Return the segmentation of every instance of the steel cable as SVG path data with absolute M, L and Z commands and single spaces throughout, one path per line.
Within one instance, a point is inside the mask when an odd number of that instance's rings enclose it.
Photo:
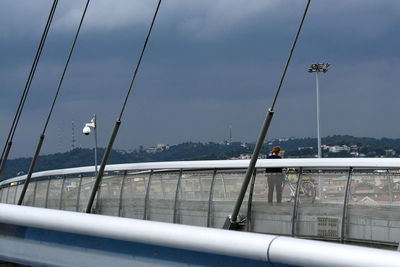
M 1 167 L 0 168 L 0 178 L 5 165 L 7 160 L 9 151 L 10 151 L 14 135 L 19 122 L 20 117 L 28 94 L 30 89 L 31 84 L 43 49 L 50 27 L 58 2 L 58 0 L 54 0 L 52 7 L 49 14 L 38 48 L 33 62 L 31 68 L 27 81 L 16 112 L 6 141 L 0 158 Z
M 110 153 L 121 123 L 121 119 L 125 108 L 136 77 L 141 61 L 149 39 L 153 26 L 159 10 L 160 5 L 163 0 L 159 0 L 158 4 L 154 13 L 152 21 L 149 29 L 138 61 L 127 93 L 123 104 L 121 110 L 119 117 L 117 120 L 104 155 L 93 187 L 86 209 L 86 213 L 90 213 L 93 202 L 101 180 L 104 172 L 105 166 L 107 164 L 108 158 Z
M 31 163 L 21 194 L 17 205 L 21 205 L 22 203 L 31 177 L 36 164 L 36 161 L 41 149 L 42 144 L 44 140 L 46 130 L 54 108 L 57 99 L 64 79 L 73 51 L 75 47 L 76 42 L 79 35 L 82 24 L 90 2 L 90 0 L 87 0 L 81 19 L 71 48 L 62 74 L 58 85 L 57 90 L 55 95 L 49 112 L 41 135 L 37 146 L 36 151 Z

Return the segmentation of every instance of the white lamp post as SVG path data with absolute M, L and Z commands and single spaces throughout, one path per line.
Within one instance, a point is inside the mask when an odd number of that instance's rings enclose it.
M 95 147 L 95 172 L 97 177 L 97 174 L 97 139 L 96 114 L 94 114 L 94 116 L 90 123 L 86 123 L 84 129 L 83 127 L 83 132 L 85 135 L 89 135 L 91 131 L 90 127 L 94 129 Z
M 322 157 L 321 145 L 320 126 L 320 110 L 319 91 L 319 80 L 318 73 L 321 72 L 327 72 L 330 65 L 329 63 L 321 63 L 317 64 L 312 64 L 308 70 L 309 73 L 315 72 L 316 74 L 316 84 L 317 104 L 317 126 L 318 146 L 318 158 Z

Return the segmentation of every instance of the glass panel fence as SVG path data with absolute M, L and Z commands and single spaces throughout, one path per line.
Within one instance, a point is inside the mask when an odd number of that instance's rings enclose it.
M 76 211 L 77 206 L 78 194 L 79 191 L 80 177 L 74 176 L 66 177 L 65 181 L 64 182 L 64 186 L 62 186 L 62 192 L 61 209 L 63 210 L 72 211 Z
M 62 176 L 52 176 L 50 180 L 48 196 L 47 203 L 47 208 L 54 209 L 58 209 L 60 208 L 61 188 L 64 180 Z
M 182 175 L 181 181 L 178 193 L 177 208 L 177 214 L 176 223 L 191 225 L 203 226 L 203 227 L 207 226 L 209 199 L 211 183 L 214 171 L 184 171 Z
M 46 206 L 46 197 L 47 197 L 50 180 L 48 179 L 51 177 L 47 177 L 35 182 L 37 183 L 37 185 L 35 199 L 35 207 L 40 207 L 45 208 Z
M 8 204 L 14 204 L 15 200 L 16 194 L 17 185 L 12 185 L 14 186 L 10 186 L 8 194 L 7 203 Z
M 347 215 L 346 220 L 346 239 L 367 240 L 373 242 L 391 242 L 398 243 L 400 239 L 400 206 L 399 189 L 400 176 L 397 171 L 386 171 L 376 171 L 372 173 L 355 172 L 352 177 L 350 188 L 350 195 Z
M 122 193 L 121 210 L 120 217 L 126 217 L 130 218 L 143 219 L 144 217 L 145 199 L 149 177 L 149 173 L 145 173 L 131 174 L 128 173 L 125 179 L 124 185 Z
M 28 206 L 33 206 L 34 196 L 35 192 L 36 180 L 31 180 L 26 191 L 23 201 L 23 205 Z M 16 203 L 18 203 L 24 184 L 20 184 L 17 189 L 17 196 Z
M 251 223 L 250 228 L 253 232 L 277 234 L 290 235 L 292 226 L 292 217 L 294 202 L 294 196 L 297 184 L 297 173 L 293 171 L 288 173 L 270 173 L 265 169 L 258 169 L 255 180 L 253 194 L 253 198 L 251 214 Z M 282 188 L 283 186 L 281 203 L 277 203 L 277 189 L 275 185 L 272 199 L 272 203 L 268 203 L 268 193 L 269 189 L 268 180 L 272 184 L 274 179 L 283 179 Z
M 303 171 L 302 178 L 301 188 L 299 196 L 295 234 L 297 236 L 309 236 L 332 240 L 339 240 L 341 236 L 341 228 L 344 204 L 344 200 L 348 174 L 348 170 L 339 171 L 315 170 L 310 171 Z M 314 201 L 314 197 L 310 198 L 310 190 L 315 190 L 311 194 L 316 196 Z
M 81 212 L 85 212 L 89 201 L 90 195 L 92 191 L 96 177 L 94 177 L 94 173 L 90 174 L 85 174 L 85 175 L 82 179 L 78 202 L 79 203 L 78 207 L 78 211 Z M 92 213 L 97 213 L 98 209 L 97 199 L 98 195 L 97 191 L 93 204 L 92 209 Z
M 222 228 L 226 219 L 228 215 L 232 214 L 233 209 L 241 188 L 246 171 L 247 170 L 218 170 L 216 174 L 213 191 L 213 196 L 211 208 L 211 227 L 216 228 Z M 241 207 L 238 218 L 239 221 L 245 220 L 246 214 L 247 214 L 248 196 L 250 185 L 248 188 Z
M 4 187 L 3 186 L 2 191 L 1 203 L 7 203 L 7 198 L 9 191 L 9 187 Z
M 118 216 L 119 214 L 120 197 L 123 175 L 116 176 L 107 176 L 103 177 L 101 185 L 99 203 L 100 208 L 98 212 L 105 215 Z
M 150 184 L 150 188 L 147 214 L 147 219 L 152 221 L 173 222 L 175 199 L 177 185 L 179 174 L 179 172 L 167 172 L 163 173 L 153 173 Z

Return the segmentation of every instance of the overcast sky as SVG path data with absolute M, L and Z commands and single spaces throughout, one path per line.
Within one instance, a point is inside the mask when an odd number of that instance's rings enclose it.
M 129 149 L 161 143 L 175 144 L 187 141 L 222 141 L 228 138 L 231 123 L 234 141 L 256 141 L 267 110 L 271 104 L 307 0 L 163 0 L 161 7 L 131 95 L 126 108 L 114 148 Z M 398 114 L 400 71 L 399 52 L 400 0 L 320 0 L 312 2 L 280 95 L 275 108 L 275 113 L 267 139 L 282 137 L 316 137 L 316 103 L 315 74 L 308 73 L 307 69 L 311 63 L 328 62 L 332 64 L 328 72 L 320 75 L 321 129 L 322 136 L 338 134 L 373 137 L 400 138 L 400 120 Z M 94 147 L 93 137 L 81 134 L 84 125 L 97 113 L 99 146 L 106 146 L 119 113 L 156 6 L 157 0 L 92 0 L 49 125 L 41 154 L 68 151 L 71 147 L 73 120 L 75 124 L 76 146 Z M 0 144 L 2 149 L 7 136 L 53 1 L 49 0 L 0 0 Z M 86 1 L 82 0 L 60 0 L 16 134 L 10 158 L 33 155 L 53 98 Z

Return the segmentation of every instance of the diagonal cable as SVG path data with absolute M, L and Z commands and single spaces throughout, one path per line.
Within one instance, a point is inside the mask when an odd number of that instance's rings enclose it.
M 70 60 L 75 47 L 76 42 L 80 32 L 81 27 L 83 23 L 84 18 L 90 2 L 90 0 L 87 0 L 81 19 L 71 48 L 61 77 L 58 86 L 57 90 L 50 109 L 48 116 L 38 143 L 36 151 L 31 163 L 21 194 L 17 205 L 21 205 L 22 203 L 31 177 L 36 164 L 36 161 L 41 149 L 41 147 L 45 137 L 45 133 L 50 119 L 56 102 L 58 96 L 67 70 L 69 65 Z
M 162 0 L 159 0 L 146 38 L 135 70 L 127 93 L 123 104 L 121 110 L 119 117 L 116 122 L 115 126 L 102 160 L 92 191 L 86 209 L 86 213 L 90 213 L 98 188 L 104 172 L 105 167 L 107 163 L 108 159 L 110 153 L 121 123 L 121 119 L 125 108 L 136 77 L 139 67 L 149 39 L 153 26 L 159 10 L 160 5 Z
M 30 89 L 30 86 L 32 82 L 36 69 L 38 63 L 49 31 L 52 20 L 54 16 L 58 2 L 58 0 L 54 0 L 49 16 L 38 47 L 27 81 L 24 89 L 16 112 L 13 120 L 12 125 L 3 149 L 0 159 L 1 166 L 0 167 L 0 178 L 8 157 L 9 152 L 11 148 L 14 135 L 19 122 L 20 117 L 28 94 Z

